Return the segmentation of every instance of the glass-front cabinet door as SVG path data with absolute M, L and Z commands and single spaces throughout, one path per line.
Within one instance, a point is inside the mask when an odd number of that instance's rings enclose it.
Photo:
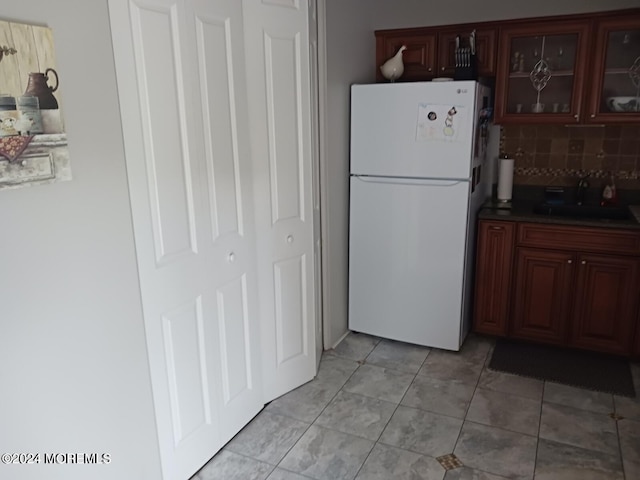
M 511 121 L 521 123 L 577 123 L 580 119 L 583 87 L 585 80 L 585 73 L 589 25 L 585 22 L 558 22 L 533 24 L 529 23 L 525 26 L 515 26 L 503 29 L 500 36 L 500 61 L 498 68 L 496 90 L 496 123 L 507 123 Z
M 596 49 L 594 53 L 594 70 L 593 87 L 590 91 L 586 120 L 590 122 L 640 122 L 640 14 L 619 19 L 603 20 L 598 23 L 596 37 Z

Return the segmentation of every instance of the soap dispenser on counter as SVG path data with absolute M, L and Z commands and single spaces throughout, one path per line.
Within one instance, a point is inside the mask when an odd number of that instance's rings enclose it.
M 600 201 L 601 206 L 612 206 L 617 204 L 617 192 L 614 178 L 613 174 L 609 171 L 609 178 L 607 182 L 603 188 L 601 202 Z

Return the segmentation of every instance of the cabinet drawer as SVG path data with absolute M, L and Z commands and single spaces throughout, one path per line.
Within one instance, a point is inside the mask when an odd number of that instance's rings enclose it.
M 640 232 L 633 232 L 624 230 L 563 226 L 528 223 L 518 224 L 517 241 L 518 245 L 545 248 L 551 248 L 575 251 L 580 250 L 590 252 L 614 252 L 618 254 L 640 254 Z

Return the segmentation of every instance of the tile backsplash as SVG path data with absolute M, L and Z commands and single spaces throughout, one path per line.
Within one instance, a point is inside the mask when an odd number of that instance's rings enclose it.
M 592 186 L 597 186 L 599 181 L 604 183 L 609 171 L 614 174 L 617 187 L 621 189 L 640 189 L 640 125 L 622 126 L 577 126 L 528 125 L 524 126 L 502 126 L 501 132 L 500 150 L 515 159 L 514 185 L 540 185 L 575 186 L 580 177 L 590 174 Z

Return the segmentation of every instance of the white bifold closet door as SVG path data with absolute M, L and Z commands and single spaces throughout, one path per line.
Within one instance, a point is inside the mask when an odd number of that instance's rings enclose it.
M 311 379 L 315 373 L 313 247 L 309 89 L 306 2 L 217 0 L 109 0 L 117 79 L 149 361 L 164 480 L 188 479 L 260 410 L 267 401 Z M 281 17 L 289 19 L 292 11 L 302 12 L 297 27 L 284 21 L 271 31 L 261 23 Z M 246 66 L 258 60 L 262 69 Z M 255 35 L 247 35 L 246 28 L 256 29 Z
M 265 400 L 271 400 L 309 380 L 315 373 L 316 346 L 315 341 L 314 230 L 314 213 L 319 221 L 319 211 L 314 209 L 314 197 L 312 163 L 310 53 L 309 30 L 309 5 L 307 0 L 244 0 L 249 104 L 256 209 L 257 243 L 262 344 Z M 319 229 L 315 233 L 319 239 Z

